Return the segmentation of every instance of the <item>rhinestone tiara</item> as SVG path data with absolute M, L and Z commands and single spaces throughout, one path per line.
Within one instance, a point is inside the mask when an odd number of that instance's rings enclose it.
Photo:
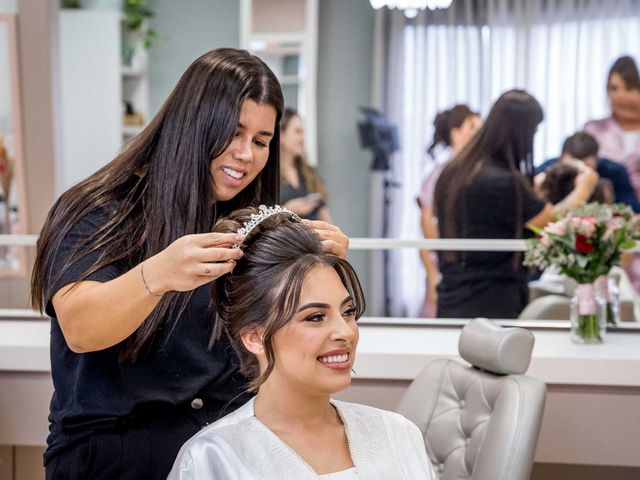
M 301 219 L 298 215 L 286 208 L 279 205 L 275 205 L 271 207 L 267 207 L 266 205 L 260 205 L 258 208 L 258 212 L 251 214 L 250 219 L 244 223 L 242 227 L 237 230 L 238 235 L 246 236 L 259 224 L 266 219 L 274 215 L 282 213 L 286 213 L 290 214 L 292 219 L 301 223 Z M 233 248 L 239 247 L 241 243 L 233 244 Z

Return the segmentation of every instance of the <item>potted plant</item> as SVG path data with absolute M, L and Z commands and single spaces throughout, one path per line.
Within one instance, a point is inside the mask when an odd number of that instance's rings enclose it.
M 151 0 L 123 0 L 123 11 L 125 15 L 127 28 L 131 31 L 140 31 L 142 36 L 142 42 L 144 47 L 148 49 L 152 47 L 158 39 L 159 35 L 156 30 L 148 26 L 148 20 L 154 16 L 154 12 L 149 4 Z

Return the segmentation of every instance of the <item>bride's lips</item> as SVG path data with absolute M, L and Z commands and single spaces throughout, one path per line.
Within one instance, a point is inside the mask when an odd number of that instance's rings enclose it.
M 350 370 L 352 357 L 349 349 L 336 349 L 324 353 L 318 356 L 317 359 L 322 366 L 336 370 Z

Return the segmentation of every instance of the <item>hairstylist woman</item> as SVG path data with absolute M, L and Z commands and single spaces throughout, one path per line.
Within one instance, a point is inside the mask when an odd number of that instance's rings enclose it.
M 51 315 L 51 363 L 55 391 L 51 402 L 50 431 L 45 459 L 47 479 L 165 479 L 181 445 L 198 430 L 241 404 L 245 378 L 238 373 L 238 361 L 225 335 L 211 343 L 213 311 L 207 284 L 232 270 L 241 253 L 230 246 L 237 241 L 235 234 L 209 233 L 217 217 L 240 207 L 277 200 L 279 184 L 278 126 L 283 107 L 282 91 L 275 76 L 262 61 L 242 50 L 220 49 L 205 53 L 189 67 L 150 125 L 112 162 L 62 195 L 50 211 L 39 240 L 32 282 L 33 305 Z M 310 222 L 330 252 L 344 256 L 349 240 L 335 227 L 322 222 Z
M 536 99 L 522 90 L 512 90 L 503 94 L 493 106 L 482 127 L 464 150 L 447 164 L 437 182 L 435 190 L 435 206 L 440 236 L 444 238 L 470 238 L 501 239 L 524 238 L 527 224 L 543 227 L 552 217 L 552 207 L 535 193 L 532 186 L 533 170 L 533 141 L 538 124 L 543 120 L 543 111 Z M 438 316 L 448 318 L 470 318 L 481 316 L 492 318 L 516 318 L 528 301 L 527 270 L 523 267 L 519 253 L 507 252 L 439 252 L 439 261 L 442 277 L 438 290 Z

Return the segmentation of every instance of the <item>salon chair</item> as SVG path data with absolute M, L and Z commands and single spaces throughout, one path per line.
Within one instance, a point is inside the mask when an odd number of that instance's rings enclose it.
M 520 313 L 518 319 L 535 320 L 541 319 L 550 320 L 569 320 L 570 304 L 569 300 L 574 294 L 577 284 L 573 279 L 559 273 L 552 268 L 548 268 L 542 275 L 540 279 L 528 283 L 530 304 Z M 640 321 L 640 298 L 627 273 L 618 266 L 614 266 L 608 274 L 618 283 L 619 293 L 620 316 L 621 322 L 629 322 Z
M 530 331 L 520 328 L 502 328 L 487 319 L 474 319 L 462 329 L 458 345 L 460 356 L 472 365 L 468 366 L 458 361 L 447 359 L 440 359 L 430 362 L 419 374 L 409 387 L 398 408 L 398 412 L 417 424 L 423 435 L 427 452 L 440 480 L 472 479 L 477 480 L 527 480 L 530 476 L 546 398 L 546 386 L 542 381 L 523 375 L 529 365 L 534 339 Z
M 570 298 L 562 295 L 551 294 L 538 297 L 527 305 L 517 318 L 525 320 L 570 320 L 571 303 Z

